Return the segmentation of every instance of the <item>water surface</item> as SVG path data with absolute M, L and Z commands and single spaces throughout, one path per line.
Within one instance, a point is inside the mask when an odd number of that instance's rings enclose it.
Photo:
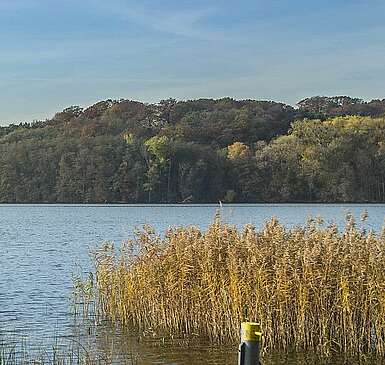
M 380 230 L 384 221 L 385 211 L 385 204 L 372 205 L 358 204 L 352 205 L 330 204 L 250 204 L 246 205 L 225 205 L 221 208 L 217 205 L 33 205 L 0 205 L 0 335 L 25 336 L 33 346 L 47 346 L 54 336 L 71 334 L 73 330 L 72 317 L 69 310 L 70 296 L 72 285 L 72 274 L 79 271 L 86 272 L 91 270 L 88 254 L 90 247 L 94 247 L 104 241 L 111 241 L 118 243 L 132 236 L 134 229 L 150 223 L 160 233 L 170 226 L 187 225 L 195 225 L 204 228 L 210 225 L 219 207 L 223 221 L 239 226 L 250 223 L 260 227 L 273 216 L 277 217 L 283 224 L 292 226 L 302 224 L 310 217 L 322 216 L 327 224 L 334 221 L 343 226 L 346 214 L 350 212 L 358 218 L 365 209 L 370 216 L 365 223 L 365 229 Z M 149 363 L 168 364 L 222 364 L 233 363 L 236 352 L 217 348 L 185 346 L 177 345 L 172 351 L 168 350 L 168 360 L 165 352 L 149 346 L 147 353 L 139 346 L 143 359 L 148 358 Z M 201 361 L 197 356 L 202 352 Z

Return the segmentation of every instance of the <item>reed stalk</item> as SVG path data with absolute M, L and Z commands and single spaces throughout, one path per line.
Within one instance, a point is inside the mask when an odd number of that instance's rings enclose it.
M 123 243 L 117 251 L 108 243 L 94 252 L 96 309 L 100 316 L 126 327 L 133 327 L 147 333 L 176 336 L 187 335 L 198 335 L 216 342 L 237 342 L 239 338 L 239 326 L 247 311 L 247 319 L 262 322 L 265 349 L 277 351 L 309 351 L 328 356 L 335 354 L 385 356 L 385 235 L 359 230 L 350 216 L 344 229 L 340 232 L 335 224 L 326 227 L 310 219 L 303 227 L 286 228 L 273 218 L 260 231 L 248 224 L 241 230 L 216 220 L 206 231 L 195 227 L 182 227 L 170 229 L 162 236 L 157 235 L 151 227 L 145 227 L 133 240 Z

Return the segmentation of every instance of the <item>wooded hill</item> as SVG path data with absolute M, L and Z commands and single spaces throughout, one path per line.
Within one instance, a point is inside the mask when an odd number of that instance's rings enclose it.
M 156 105 L 127 100 L 109 100 L 100 102 L 88 108 L 70 107 L 57 114 L 50 120 L 0 127 L 0 202 L 85 202 L 165 203 L 170 202 L 304 202 L 385 201 L 385 100 L 365 101 L 344 96 L 340 97 L 313 97 L 300 101 L 296 107 L 269 101 L 221 99 L 203 99 L 187 101 L 165 100 Z

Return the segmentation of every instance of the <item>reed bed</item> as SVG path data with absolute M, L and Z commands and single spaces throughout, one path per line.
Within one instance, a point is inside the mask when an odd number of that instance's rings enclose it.
M 96 309 L 98 315 L 122 326 L 135 328 L 149 335 L 198 335 L 216 342 L 238 342 L 240 322 L 245 319 L 262 322 L 265 349 L 277 351 L 309 351 L 326 356 L 337 354 L 385 356 L 385 235 L 360 230 L 350 216 L 343 231 L 338 230 L 336 225 L 325 226 L 311 219 L 302 227 L 286 228 L 273 218 L 260 231 L 248 224 L 241 230 L 217 220 L 205 230 L 194 227 L 182 227 L 170 229 L 161 237 L 149 226 L 137 233 L 136 239 L 123 243 L 117 251 L 112 244 L 106 244 L 94 252 Z

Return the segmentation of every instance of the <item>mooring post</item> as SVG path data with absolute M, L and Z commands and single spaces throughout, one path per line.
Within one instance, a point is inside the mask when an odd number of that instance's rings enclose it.
M 260 365 L 261 336 L 262 337 L 261 327 L 259 323 L 247 322 L 243 322 L 241 325 L 241 342 L 239 348 L 238 365 Z

